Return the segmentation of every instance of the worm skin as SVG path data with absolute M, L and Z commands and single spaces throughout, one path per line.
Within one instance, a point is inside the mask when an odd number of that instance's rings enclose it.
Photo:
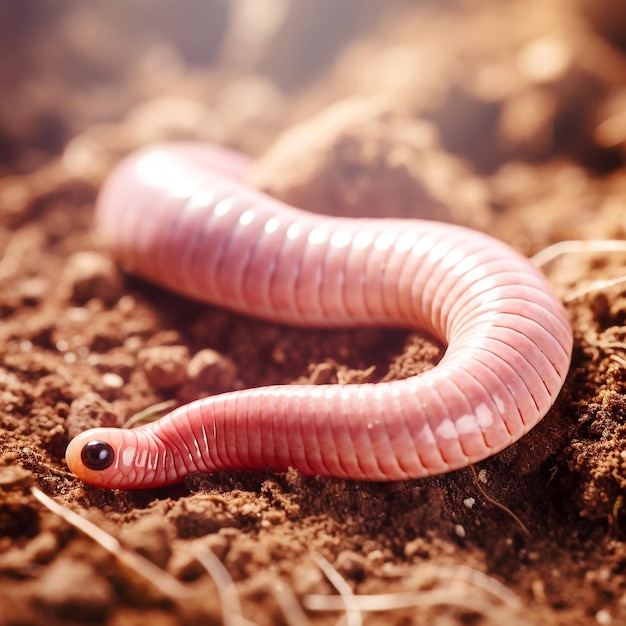
M 294 208 L 246 187 L 240 180 L 249 168 L 245 158 L 222 149 L 186 144 L 165 144 L 135 153 L 121 163 L 105 185 L 96 208 L 96 231 L 127 270 L 182 294 L 275 322 L 308 327 L 390 326 L 423 329 L 448 344 L 446 352 L 436 368 L 405 380 L 359 385 L 278 385 L 222 394 L 184 405 L 156 422 L 133 430 L 92 429 L 70 441 L 66 456 L 70 469 L 84 481 L 104 487 L 129 488 L 151 487 L 179 482 L 189 473 L 231 469 L 266 469 L 281 471 L 293 466 L 305 474 L 382 481 L 416 478 L 452 471 L 493 455 L 521 437 L 547 413 L 561 389 L 570 363 L 573 336 L 564 312 L 544 277 L 523 257 L 498 240 L 458 226 L 419 220 L 338 218 L 315 215 Z

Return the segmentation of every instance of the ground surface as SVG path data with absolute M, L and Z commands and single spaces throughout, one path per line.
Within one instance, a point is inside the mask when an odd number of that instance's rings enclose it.
M 310 594 L 338 595 L 324 574 L 323 556 L 357 595 L 412 591 L 416 606 L 364 615 L 367 624 L 626 624 L 626 397 L 626 301 L 623 283 L 579 291 L 595 281 L 623 277 L 626 253 L 568 254 L 543 267 L 566 304 L 576 335 L 571 373 L 556 406 L 532 433 L 497 457 L 451 475 L 401 484 L 367 484 L 261 473 L 197 476 L 176 487 L 136 492 L 103 491 L 83 485 L 69 474 L 62 460 L 69 437 L 92 425 L 121 423 L 139 410 L 163 400 L 185 401 L 211 393 L 268 383 L 377 381 L 407 376 L 435 363 L 442 349 L 414 333 L 378 330 L 320 332 L 277 327 L 188 301 L 121 274 L 90 234 L 93 203 L 109 168 L 131 148 L 165 138 L 190 138 L 230 145 L 259 158 L 251 183 L 306 208 L 335 214 L 425 216 L 465 223 L 502 238 L 529 255 L 564 239 L 624 239 L 626 228 L 626 19 L 621 2 L 388 2 L 340 2 L 327 2 L 265 3 L 263 15 L 230 14 L 228 2 L 161 2 L 52 4 L 33 0 L 0 3 L 0 81 L 0 383 L 0 624 L 208 624 L 222 621 L 218 586 L 195 558 L 211 549 L 237 585 L 225 589 L 226 620 L 235 625 L 238 597 L 246 619 L 259 624 L 335 624 L 341 611 L 297 611 Z M 122 563 L 34 498 L 33 486 L 92 522 L 189 586 L 189 598 L 173 582 L 168 590 L 141 579 L 142 566 Z M 354 610 L 346 623 L 360 623 Z

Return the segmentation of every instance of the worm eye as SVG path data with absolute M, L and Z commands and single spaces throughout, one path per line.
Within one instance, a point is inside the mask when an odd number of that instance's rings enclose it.
M 115 458 L 115 454 L 111 445 L 102 441 L 91 441 L 84 446 L 81 452 L 81 461 L 88 469 L 95 470 L 103 470 L 111 466 Z

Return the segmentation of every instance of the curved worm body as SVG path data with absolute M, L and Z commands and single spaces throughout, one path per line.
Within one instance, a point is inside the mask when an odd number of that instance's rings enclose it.
M 462 227 L 420 220 L 334 218 L 306 213 L 243 186 L 239 180 L 248 167 L 242 156 L 207 147 L 172 143 L 133 154 L 118 167 L 103 190 L 97 208 L 97 232 L 128 270 L 188 296 L 272 321 L 302 326 L 391 326 L 424 329 L 449 345 L 438 366 L 410 379 L 374 384 L 264 387 L 212 396 L 181 407 L 155 423 L 132 430 L 92 429 L 72 440 L 65 455 L 70 469 L 84 481 L 104 487 L 137 488 L 175 483 L 190 473 L 229 469 L 270 469 L 278 472 L 292 466 L 306 474 L 383 481 L 423 477 L 453 470 L 493 455 L 521 437 L 545 415 L 562 387 L 571 359 L 572 333 L 563 310 L 544 277 L 528 261 L 501 242 Z

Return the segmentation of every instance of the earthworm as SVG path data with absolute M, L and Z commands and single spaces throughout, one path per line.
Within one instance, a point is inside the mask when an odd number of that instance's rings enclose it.
M 316 215 L 291 207 L 242 183 L 250 164 L 241 156 L 215 147 L 165 143 L 130 155 L 119 165 L 104 186 L 96 206 L 96 232 L 128 271 L 188 296 L 273 322 L 306 327 L 384 326 L 422 329 L 448 345 L 436 367 L 405 380 L 347 385 L 276 385 L 224 393 L 183 405 L 156 422 L 134 429 L 96 428 L 80 434 L 67 446 L 66 459 L 71 470 L 84 481 L 103 487 L 140 488 L 176 483 L 191 473 L 230 469 L 283 471 L 292 466 L 305 474 L 378 481 L 413 479 L 447 472 L 477 462 L 507 447 L 534 426 L 552 406 L 567 376 L 572 350 L 572 332 L 563 309 L 545 278 L 527 259 L 496 239 L 457 225 L 422 220 L 347 218 Z

